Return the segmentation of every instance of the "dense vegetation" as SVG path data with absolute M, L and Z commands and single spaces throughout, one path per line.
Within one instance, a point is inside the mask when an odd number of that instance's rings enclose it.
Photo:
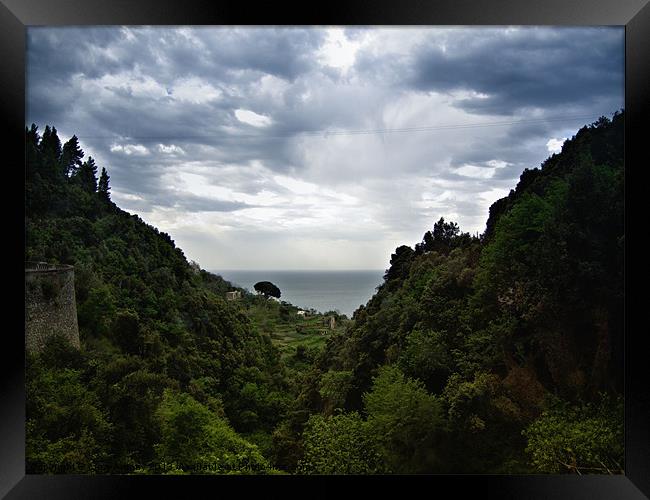
M 274 469 L 255 443 L 257 434 L 269 437 L 259 445 L 266 446 L 272 431 L 283 417 L 291 400 L 283 367 L 268 335 L 260 335 L 240 308 L 224 301 L 224 293 L 232 289 L 231 284 L 188 263 L 169 235 L 160 232 L 111 203 L 108 174 L 97 180 L 93 158 L 85 160 L 75 136 L 61 147 L 55 128 L 46 127 L 41 138 L 34 126 L 27 132 L 26 217 L 27 240 L 26 260 L 73 264 L 82 351 L 77 352 L 56 341 L 40 354 L 27 357 L 27 472 L 198 472 L 215 471 L 270 472 Z
M 27 355 L 27 471 L 33 473 L 380 473 L 621 473 L 624 467 L 622 397 L 624 199 L 623 112 L 584 127 L 538 169 L 524 170 L 515 190 L 491 206 L 485 233 L 476 238 L 441 218 L 414 248 L 402 245 L 393 252 L 384 280 L 368 303 L 312 349 L 302 346 L 281 356 L 273 332 L 298 324 L 292 306 L 246 295 L 230 304 L 222 298 L 232 285 L 188 262 L 170 238 L 110 202 L 109 176 L 104 168 L 98 181 L 96 164 L 84 157 L 75 136 L 62 147 L 54 129 L 27 129 L 27 259 L 74 264 L 82 349 L 77 351 L 55 337 L 42 353 Z

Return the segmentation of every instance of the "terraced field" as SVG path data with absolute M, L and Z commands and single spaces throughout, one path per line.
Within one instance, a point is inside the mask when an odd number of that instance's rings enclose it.
M 316 316 L 297 320 L 295 324 L 278 324 L 274 330 L 269 333 L 272 340 L 279 348 L 283 356 L 294 354 L 298 345 L 302 345 L 308 348 L 314 348 L 321 349 L 325 344 L 327 337 L 333 331 L 323 325 L 323 316 Z
M 319 350 L 323 348 L 329 335 L 344 329 L 346 320 L 338 317 L 334 329 L 330 329 L 328 319 L 330 315 L 318 314 L 309 314 L 304 317 L 298 315 L 298 308 L 289 304 L 281 304 L 270 301 L 265 302 L 256 297 L 254 300 L 243 305 L 254 326 L 262 333 L 268 334 L 273 342 L 279 349 L 283 358 L 294 355 L 298 346 L 302 345 L 306 348 Z

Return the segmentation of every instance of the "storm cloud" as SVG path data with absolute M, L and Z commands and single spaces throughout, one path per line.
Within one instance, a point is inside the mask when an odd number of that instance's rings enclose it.
M 622 27 L 354 28 L 176 27 L 29 27 L 27 39 L 27 124 L 55 125 L 63 141 L 76 133 L 85 152 L 109 171 L 114 201 L 172 236 L 187 255 L 208 269 L 324 269 L 385 268 L 396 245 L 416 243 L 440 216 L 458 222 L 463 231 L 483 232 L 490 204 L 514 187 L 523 169 L 536 167 L 582 126 L 621 109 L 624 102 L 624 31 Z

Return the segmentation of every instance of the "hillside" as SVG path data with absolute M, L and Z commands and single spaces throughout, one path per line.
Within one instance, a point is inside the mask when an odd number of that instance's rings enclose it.
M 259 334 L 242 311 L 224 300 L 224 292 L 232 288 L 228 282 L 189 263 L 170 236 L 144 223 L 140 218 L 120 210 L 110 199 L 109 175 L 103 170 L 98 183 L 95 161 L 84 156 L 75 137 L 61 146 L 55 128 L 46 127 L 41 138 L 35 126 L 27 131 L 26 214 L 26 260 L 74 265 L 81 352 L 77 352 L 56 341 L 40 355 L 29 355 L 27 378 L 27 471 L 31 473 L 126 473 L 142 469 L 154 472 L 170 470 L 189 472 L 261 472 L 273 470 L 257 448 L 236 433 L 270 433 L 282 417 L 289 400 L 279 355 L 267 336 Z M 183 429 L 190 417 L 206 429 Z M 209 433 L 227 438 L 225 442 L 210 442 Z M 186 449 L 176 450 L 178 439 L 187 441 Z
M 392 473 L 620 473 L 624 470 L 622 396 L 624 200 L 623 137 L 623 112 L 584 127 L 539 168 L 524 171 L 516 188 L 491 206 L 484 235 L 463 234 L 455 223 L 439 219 L 415 247 L 397 247 L 377 293 L 348 320 L 322 335 L 322 317 L 297 319 L 291 306 L 244 294 L 243 301 L 224 301 L 231 284 L 188 261 L 170 237 L 118 208 L 110 199 L 109 174 L 84 155 L 75 136 L 62 146 L 53 128 L 27 130 L 26 260 L 74 265 L 81 351 L 55 338 L 42 353 L 27 356 L 27 472 L 32 473 Z
M 623 113 L 583 128 L 538 169 L 524 171 L 515 190 L 491 206 L 486 231 L 479 239 L 460 232 L 458 226 L 440 219 L 415 248 L 401 246 L 393 253 L 384 281 L 367 305 L 357 310 L 347 334 L 331 338 L 317 364 L 310 384 L 301 397 L 309 411 L 331 415 L 336 406 L 348 412 L 360 412 L 371 433 L 379 430 L 389 433 L 376 444 L 392 472 L 603 472 L 623 469 L 622 395 L 623 383 Z M 323 396 L 322 386 L 335 377 L 346 379 L 333 393 Z M 387 428 L 391 409 L 403 415 L 401 430 Z M 438 428 L 433 428 L 421 414 L 424 406 L 438 416 Z M 409 383 L 421 404 L 400 400 Z M 373 395 L 380 389 L 389 400 L 373 406 Z M 318 422 L 314 435 L 326 425 Z

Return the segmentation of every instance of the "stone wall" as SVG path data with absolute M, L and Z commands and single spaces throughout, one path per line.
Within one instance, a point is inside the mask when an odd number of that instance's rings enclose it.
M 38 351 L 42 349 L 47 338 L 58 333 L 64 335 L 76 348 L 80 347 L 74 284 L 74 270 L 72 266 L 51 266 L 42 264 L 25 266 L 25 343 L 27 351 Z

